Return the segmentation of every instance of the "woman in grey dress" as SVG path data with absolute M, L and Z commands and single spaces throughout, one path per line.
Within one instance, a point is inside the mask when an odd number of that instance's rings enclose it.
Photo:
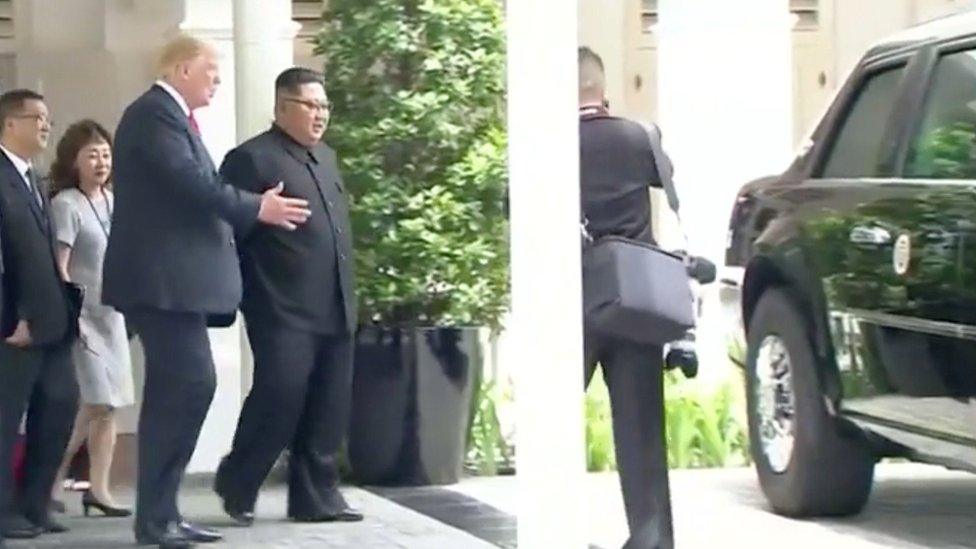
M 109 476 L 116 439 L 116 409 L 135 403 L 129 346 L 124 319 L 120 313 L 101 303 L 102 263 L 111 226 L 113 197 L 108 187 L 111 170 L 111 135 L 93 120 L 82 120 L 69 127 L 58 144 L 55 161 L 51 169 L 52 188 L 56 194 L 51 202 L 57 238 L 59 266 L 64 277 L 85 287 L 85 297 L 80 318 L 80 338 L 73 351 L 81 398 L 81 405 L 54 490 L 58 490 L 75 453 L 86 441 L 91 465 L 91 488 L 83 496 L 85 515 L 93 507 L 110 516 L 127 516 L 130 510 L 117 506 L 111 495 Z

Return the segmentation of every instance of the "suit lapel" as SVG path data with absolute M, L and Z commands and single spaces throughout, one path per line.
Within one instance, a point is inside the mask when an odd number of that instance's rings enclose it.
M 181 120 L 183 129 L 187 134 L 190 140 L 193 152 L 197 159 L 207 167 L 210 172 L 215 172 L 216 168 L 200 135 L 190 127 L 188 115 L 183 110 L 176 100 L 164 89 L 158 85 L 154 84 L 150 89 L 150 93 L 153 93 L 162 104 Z
M 194 149 L 194 153 L 198 158 L 207 168 L 211 172 L 215 172 L 215 166 L 204 143 L 203 142 L 201 137 L 194 131 L 188 127 L 187 131 L 190 137 Z
M 3 170 L 7 184 L 14 186 L 17 192 L 21 193 L 27 200 L 30 209 L 39 227 L 44 234 L 50 234 L 48 218 L 42 210 L 35 196 L 34 197 L 25 183 L 23 178 L 16 168 L 6 155 L 0 152 L 0 169 Z M 42 200 L 45 200 L 42 193 Z

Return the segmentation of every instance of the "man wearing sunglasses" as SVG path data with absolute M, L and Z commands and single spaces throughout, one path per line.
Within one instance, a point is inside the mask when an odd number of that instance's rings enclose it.
M 283 183 L 285 193 L 307 200 L 311 214 L 306 224 L 291 232 L 258 226 L 237 238 L 244 285 L 242 308 L 255 361 L 253 387 L 244 404 L 230 453 L 221 461 L 214 489 L 223 500 L 225 510 L 239 525 L 251 524 L 259 488 L 283 449 L 290 447 L 288 517 L 301 522 L 360 521 L 363 515 L 350 508 L 338 490 L 337 458 L 346 429 L 351 395 L 353 335 L 356 321 L 352 243 L 346 197 L 333 150 L 321 142 L 331 111 L 321 74 L 305 68 L 290 68 L 276 78 L 275 121 L 271 128 L 228 153 L 220 170 L 227 182 L 256 193 Z

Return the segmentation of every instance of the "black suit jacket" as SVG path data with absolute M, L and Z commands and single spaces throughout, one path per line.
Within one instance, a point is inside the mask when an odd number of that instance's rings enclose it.
M 228 152 L 221 167 L 221 174 L 229 183 L 251 192 L 261 192 L 283 181 L 285 195 L 307 199 L 313 215 L 294 232 L 268 226 L 257 226 L 237 237 L 244 283 L 242 309 L 249 323 L 273 322 L 279 325 L 320 333 L 352 332 L 357 324 L 352 240 L 347 202 L 334 151 L 321 143 L 310 149 L 303 147 L 276 126 Z
M 0 338 L 4 339 L 13 333 L 19 320 L 27 320 L 35 346 L 41 346 L 64 342 L 68 335 L 70 308 L 67 293 L 56 266 L 54 230 L 49 215 L 50 205 L 45 192 L 41 188 L 44 204 L 43 210 L 27 188 L 22 177 L 7 156 L 0 150 L 0 232 L 3 236 L 2 259 L 2 285 L 3 305 L 0 315 Z
M 216 173 L 211 159 L 198 135 L 190 128 L 187 117 L 173 97 L 160 87 L 154 86 L 126 109 L 117 129 L 113 151 L 115 204 L 113 226 L 106 253 L 103 277 L 103 302 L 123 311 L 139 308 L 210 314 L 230 313 L 236 310 L 241 296 L 241 281 L 231 224 L 245 231 L 256 221 L 262 197 L 241 191 L 223 182 Z
M 651 223 L 651 208 L 648 188 L 662 186 L 647 130 L 637 122 L 600 114 L 593 116 L 582 116 L 580 123 L 580 177 L 581 210 L 589 222 L 588 228 L 593 237 L 610 236 L 621 236 L 650 243 L 654 242 Z

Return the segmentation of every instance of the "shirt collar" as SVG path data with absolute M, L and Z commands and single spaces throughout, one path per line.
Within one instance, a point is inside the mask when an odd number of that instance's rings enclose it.
M 598 116 L 609 116 L 609 112 L 603 103 L 593 103 L 591 104 L 584 104 L 579 107 L 579 113 L 581 117 L 588 118 Z
M 190 117 L 191 110 L 183 97 L 173 86 L 161 79 L 154 83 L 168 93 L 177 103 L 186 116 Z
M 5 147 L 0 144 L 0 149 L 10 160 L 21 175 L 26 178 L 26 173 L 32 166 L 31 162 L 20 157 Z

